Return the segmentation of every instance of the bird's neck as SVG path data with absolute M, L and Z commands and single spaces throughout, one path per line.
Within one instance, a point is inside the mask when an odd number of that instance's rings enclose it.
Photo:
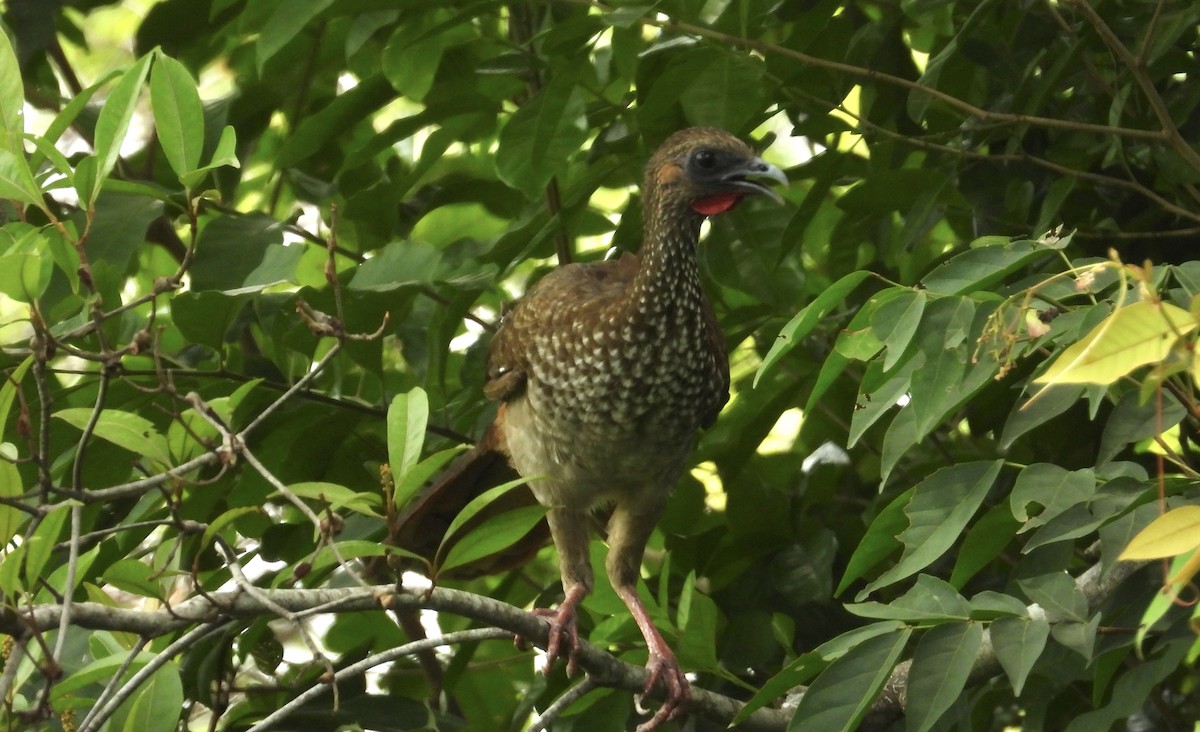
M 649 303 L 650 310 L 659 312 L 696 307 L 695 301 L 702 296 L 698 270 L 697 247 L 703 217 L 685 206 L 669 206 L 650 200 L 645 211 L 645 223 L 643 244 L 640 254 L 641 266 L 633 282 L 632 293 L 637 301 Z

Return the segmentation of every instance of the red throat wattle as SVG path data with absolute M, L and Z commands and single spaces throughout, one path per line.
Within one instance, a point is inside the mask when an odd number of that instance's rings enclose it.
M 744 194 L 737 192 L 725 192 L 699 198 L 692 202 L 691 206 L 694 211 L 705 216 L 712 216 L 724 213 L 734 208 L 743 198 Z

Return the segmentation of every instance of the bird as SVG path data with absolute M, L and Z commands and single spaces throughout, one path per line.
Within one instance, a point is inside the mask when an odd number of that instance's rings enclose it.
M 642 182 L 643 240 L 638 253 L 602 261 L 561 265 L 539 280 L 503 317 L 488 346 L 483 394 L 500 404 L 483 446 L 473 451 L 474 460 L 501 453 L 543 506 L 558 556 L 564 596 L 556 609 L 535 609 L 550 625 L 544 669 L 566 656 L 568 674 L 574 672 L 579 645 L 577 622 L 579 606 L 595 585 L 589 554 L 589 525 L 595 511 L 608 508 L 606 575 L 638 626 L 648 648 L 646 695 L 661 684 L 664 702 L 638 732 L 648 732 L 683 714 L 691 700 L 690 686 L 672 650 L 656 628 L 637 591 L 643 553 L 674 486 L 686 468 L 698 431 L 711 426 L 729 397 L 730 375 L 723 335 L 702 286 L 697 250 L 703 220 L 731 210 L 747 197 L 760 195 L 782 204 L 783 199 L 767 182 L 786 184 L 787 176 L 732 133 L 713 127 L 691 127 L 672 134 L 651 154 Z

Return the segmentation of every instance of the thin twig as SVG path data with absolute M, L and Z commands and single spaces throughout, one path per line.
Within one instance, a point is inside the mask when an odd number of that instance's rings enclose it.
M 535 719 L 527 732 L 547 732 L 553 724 L 569 707 L 592 691 L 601 687 L 590 677 L 585 677 L 582 681 L 572 687 L 561 695 Z
M 440 637 L 416 641 L 373 655 L 339 670 L 321 683 L 311 687 L 251 727 L 247 732 L 264 732 L 278 725 L 302 707 L 321 696 L 330 688 L 335 690 L 338 683 L 363 674 L 373 668 L 423 651 L 445 646 L 499 639 L 512 639 L 513 633 L 499 628 L 482 628 L 449 633 Z
M 1180 156 L 1196 170 L 1200 172 L 1200 154 L 1183 137 L 1171 116 L 1166 104 L 1146 72 L 1143 64 L 1120 40 L 1103 19 L 1086 0 L 1066 0 L 1071 5 L 1082 13 L 1105 44 L 1124 64 L 1142 91 L 1144 96 L 1162 127 L 1161 135 Z

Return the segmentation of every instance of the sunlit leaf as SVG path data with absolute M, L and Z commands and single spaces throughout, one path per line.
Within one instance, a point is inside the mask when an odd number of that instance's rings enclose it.
M 96 168 L 94 176 L 95 183 L 90 187 L 89 203 L 94 203 L 102 181 L 109 175 L 119 158 L 142 90 L 148 73 L 152 54 L 146 54 L 137 60 L 125 73 L 106 99 L 96 124 L 95 139 L 95 150 Z
M 1169 303 L 1138 301 L 1117 311 L 1083 338 L 1063 351 L 1045 372 L 1036 378 L 1034 382 L 1048 385 L 1078 383 L 1111 384 L 1140 366 L 1163 361 L 1177 340 L 1196 328 L 1198 322 L 1190 313 Z
M 150 78 L 151 99 L 158 138 L 168 161 L 175 173 L 181 177 L 192 171 L 199 165 L 204 139 L 204 122 L 201 101 L 191 74 L 179 61 L 160 53 L 155 59 Z
M 1200 506 L 1182 506 L 1167 512 L 1155 520 L 1133 538 L 1118 557 L 1123 560 L 1145 560 L 1176 556 L 1192 550 L 1200 545 Z
M 388 453 L 393 479 L 401 483 L 419 461 L 425 438 L 425 432 L 429 414 L 428 398 L 423 389 L 416 388 L 405 394 L 400 394 L 393 398 L 387 414 L 388 442 Z
M 19 65 L 8 34 L 0 34 L 0 147 L 14 157 L 23 157 L 22 135 L 24 131 L 23 118 L 24 92 Z

